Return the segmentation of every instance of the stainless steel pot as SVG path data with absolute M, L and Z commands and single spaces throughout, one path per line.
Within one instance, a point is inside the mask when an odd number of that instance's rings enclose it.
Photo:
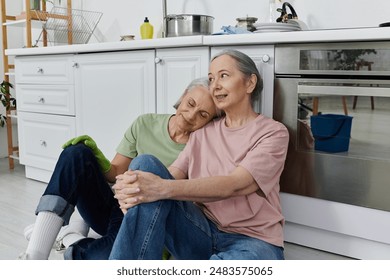
M 164 20 L 166 37 L 190 36 L 193 35 L 209 35 L 213 33 L 213 25 L 214 17 L 206 15 L 184 14 L 174 15 L 176 14 L 172 14 L 166 16 Z

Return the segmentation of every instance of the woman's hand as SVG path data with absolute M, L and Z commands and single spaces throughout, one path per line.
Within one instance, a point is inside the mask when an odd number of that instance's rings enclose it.
M 113 188 L 115 192 L 115 197 L 118 201 L 121 209 L 125 213 L 128 209 L 141 203 L 152 202 L 163 199 L 165 198 L 164 193 L 164 180 L 160 178 L 160 177 L 148 172 L 136 171 L 132 171 L 130 170 L 116 177 L 116 182 Z

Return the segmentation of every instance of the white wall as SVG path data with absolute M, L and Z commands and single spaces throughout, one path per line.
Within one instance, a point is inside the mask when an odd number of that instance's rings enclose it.
M 298 15 L 299 19 L 305 22 L 310 29 L 354 28 L 359 27 L 369 27 L 378 26 L 380 23 L 390 21 L 388 14 L 390 10 L 390 1 L 386 0 L 325 0 L 290 0 Z M 115 0 L 111 1 L 97 0 L 72 0 L 73 8 L 88 11 L 95 11 L 102 12 L 103 16 L 90 42 L 120 41 L 120 35 L 131 34 L 135 35 L 136 39 L 140 39 L 139 28 L 145 17 L 149 17 L 151 23 L 155 28 L 154 38 L 161 37 L 161 29 L 163 20 L 162 13 L 162 0 Z M 218 31 L 223 25 L 235 25 L 237 17 L 253 16 L 259 18 L 258 22 L 269 22 L 269 1 L 275 1 L 280 8 L 283 3 L 278 0 L 192 0 L 166 0 L 168 14 L 202 14 L 214 16 L 214 31 Z M 25 0 L 7 0 L 8 10 L 16 10 L 16 6 L 20 11 L 20 6 L 24 5 Z M 61 0 L 62 6 L 66 6 L 66 0 Z M 48 4 L 49 10 L 52 4 Z
M 308 24 L 310 29 L 349 28 L 378 26 L 380 23 L 390 21 L 388 14 L 390 10 L 390 1 L 386 0 L 325 0 L 293 0 L 288 1 L 295 9 L 300 19 Z M 104 13 L 98 27 L 97 32 L 100 41 L 119 41 L 120 35 L 133 34 L 139 39 L 139 27 L 142 23 L 145 16 L 149 17 L 150 21 L 155 26 L 155 38 L 161 36 L 162 16 L 162 0 L 149 0 L 145 1 L 131 0 L 100 1 L 92 0 L 73 0 L 74 5 L 80 5 L 84 10 L 99 11 Z M 167 0 L 167 14 L 179 14 L 186 13 L 211 15 L 215 17 L 214 24 L 214 31 L 218 31 L 224 25 L 235 25 L 237 17 L 253 16 L 259 18 L 258 22 L 269 22 L 269 0 L 244 0 L 240 1 L 234 0 Z M 281 3 L 276 0 L 277 6 L 281 7 Z

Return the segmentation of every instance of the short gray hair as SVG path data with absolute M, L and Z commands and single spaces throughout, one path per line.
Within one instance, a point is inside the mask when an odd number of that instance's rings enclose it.
M 184 96 L 191 90 L 196 87 L 200 86 L 206 88 L 209 92 L 209 81 L 208 77 L 202 77 L 200 78 L 194 79 L 186 88 L 181 96 L 177 102 L 175 103 L 173 107 L 177 110 L 182 101 Z
M 234 59 L 236 61 L 239 71 L 244 74 L 244 76 L 248 78 L 253 74 L 255 74 L 257 78 L 257 82 L 255 87 L 252 93 L 251 98 L 252 105 L 260 96 L 261 92 L 263 88 L 263 81 L 254 61 L 247 55 L 239 51 L 232 49 L 227 49 L 220 52 L 214 56 L 211 60 L 211 62 L 215 59 L 223 55 L 227 55 Z
M 185 95 L 191 90 L 196 87 L 200 86 L 206 88 L 211 97 L 213 97 L 212 96 L 209 89 L 209 78 L 207 77 L 202 77 L 200 78 L 194 79 L 187 87 L 184 91 L 184 92 L 179 99 L 174 105 L 173 107 L 177 110 L 181 103 Z M 224 111 L 220 109 L 215 105 L 216 113 L 215 119 L 216 118 L 217 118 L 223 115 L 224 115 Z

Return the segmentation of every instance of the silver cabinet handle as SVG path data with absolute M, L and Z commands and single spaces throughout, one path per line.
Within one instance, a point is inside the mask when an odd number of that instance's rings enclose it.
M 156 57 L 155 60 L 155 64 L 158 64 L 162 62 L 162 59 L 158 57 Z
M 45 104 L 45 99 L 42 97 L 40 97 L 38 101 L 38 102 L 43 104 L 44 102 Z
M 270 60 L 270 56 L 266 54 L 262 56 L 262 62 L 264 63 L 268 63 Z
M 44 140 L 40 140 L 40 144 L 42 147 L 46 147 L 47 145 L 46 141 Z
M 43 74 L 44 72 L 43 68 L 39 67 L 37 69 L 37 73 Z
M 76 62 L 74 62 L 72 66 L 74 68 L 79 68 L 79 64 Z

